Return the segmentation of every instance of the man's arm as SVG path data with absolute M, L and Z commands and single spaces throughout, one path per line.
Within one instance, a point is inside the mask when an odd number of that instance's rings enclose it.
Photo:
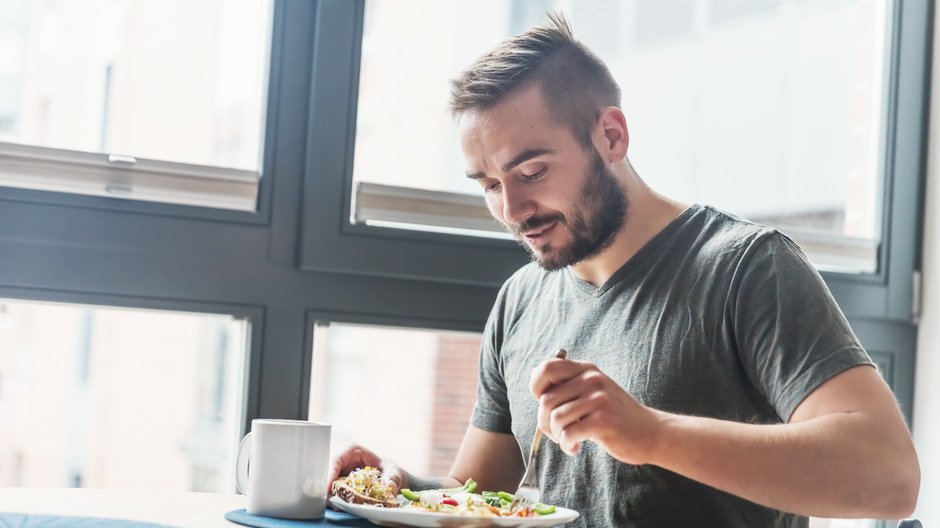
M 703 418 L 662 414 L 661 426 L 650 462 L 725 491 L 780 510 L 823 517 L 853 517 L 904 518 L 912 512 L 916 503 L 920 479 L 919 466 L 911 438 L 891 391 L 873 367 L 859 366 L 835 376 L 816 389 L 798 407 L 786 425 L 753 425 Z
M 750 424 L 665 413 L 641 405 L 590 363 L 562 360 L 549 360 L 534 371 L 530 388 L 540 402 L 539 426 L 569 454 L 576 454 L 578 441 L 593 440 L 622 462 L 654 464 L 735 495 L 777 509 L 805 515 L 843 517 L 903 518 L 913 511 L 919 486 L 919 465 L 909 433 L 890 390 L 874 369 L 868 366 L 850 368 L 825 382 L 802 401 L 787 424 Z
M 356 445 L 350 446 L 332 460 L 329 477 L 330 487 L 335 479 L 357 468 L 368 466 L 379 468 L 385 478 L 392 482 L 397 489 L 404 488 L 418 490 L 460 487 L 469 478 L 473 478 L 478 484 L 478 489 L 495 490 L 515 490 L 524 470 L 521 453 L 515 438 L 511 435 L 486 431 L 470 425 L 467 429 L 450 474 L 446 476 L 426 477 L 413 475 L 390 460 L 383 458 L 362 446 Z
M 462 482 L 471 477 L 478 483 L 478 490 L 505 491 L 513 492 L 519 484 L 525 469 L 519 445 L 513 435 L 491 432 L 469 425 L 450 473 L 453 477 Z
M 471 478 L 478 483 L 478 490 L 514 490 L 518 485 L 524 471 L 524 467 L 520 450 L 514 436 L 507 434 L 490 432 L 471 425 L 468 427 L 449 475 L 444 477 L 425 478 L 406 473 L 405 481 L 413 490 L 435 489 L 461 486 L 467 479 Z

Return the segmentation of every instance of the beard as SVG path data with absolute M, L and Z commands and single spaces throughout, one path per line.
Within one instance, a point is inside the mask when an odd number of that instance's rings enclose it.
M 608 168 L 598 153 L 592 149 L 590 173 L 568 218 L 560 212 L 549 215 L 530 218 L 522 222 L 510 226 L 511 232 L 538 265 L 547 271 L 556 271 L 594 256 L 611 245 L 615 234 L 620 231 L 627 219 L 629 204 L 628 198 L 612 171 Z M 566 245 L 555 248 L 550 243 L 542 246 L 537 251 L 525 242 L 524 232 L 536 230 L 540 227 L 548 227 L 552 222 L 567 227 L 573 240 Z

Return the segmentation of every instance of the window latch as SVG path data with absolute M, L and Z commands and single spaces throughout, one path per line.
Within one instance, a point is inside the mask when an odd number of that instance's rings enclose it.
M 118 155 L 112 154 L 108 154 L 108 161 L 109 163 L 129 165 L 134 165 L 137 161 L 135 157 L 131 156 Z

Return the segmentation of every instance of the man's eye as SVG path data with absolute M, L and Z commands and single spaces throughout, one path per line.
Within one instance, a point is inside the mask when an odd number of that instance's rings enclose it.
M 494 192 L 498 190 L 500 186 L 500 182 L 496 182 L 485 186 L 484 190 L 486 191 L 484 192 Z
M 548 168 L 543 168 L 537 172 L 533 174 L 521 174 L 522 179 L 528 182 L 535 181 L 541 178 L 546 172 Z

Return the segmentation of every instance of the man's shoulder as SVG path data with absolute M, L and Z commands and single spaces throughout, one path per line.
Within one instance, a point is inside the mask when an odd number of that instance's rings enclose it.
M 751 221 L 735 214 L 724 211 L 715 207 L 706 205 L 702 207 L 699 234 L 703 243 L 703 250 L 743 254 L 763 245 L 769 241 L 785 239 L 787 238 L 775 228 Z
M 690 262 L 705 273 L 738 275 L 748 270 L 759 269 L 807 269 L 812 267 L 808 258 L 799 245 L 784 233 L 773 227 L 754 222 L 734 214 L 709 206 L 703 206 L 701 212 L 702 218 L 698 227 L 696 242 L 689 244 Z
M 702 214 L 704 219 L 705 225 L 715 231 L 716 234 L 723 234 L 742 238 L 757 239 L 769 237 L 780 232 L 775 228 L 749 220 L 741 216 L 718 208 L 710 205 L 704 205 L 702 208 Z

